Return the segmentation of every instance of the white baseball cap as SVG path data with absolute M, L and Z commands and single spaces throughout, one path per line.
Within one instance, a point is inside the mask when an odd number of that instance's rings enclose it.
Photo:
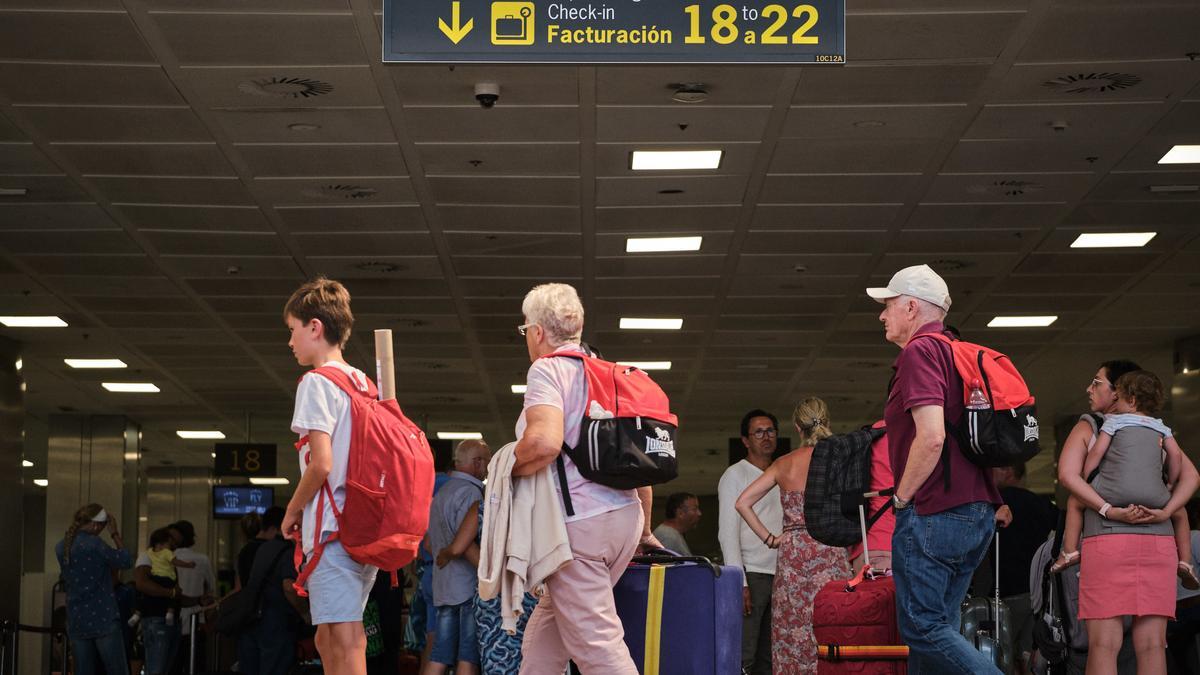
M 914 297 L 931 303 L 949 312 L 951 300 L 946 282 L 926 264 L 922 264 L 905 268 L 895 273 L 885 288 L 866 288 L 867 294 L 882 304 L 888 299 L 902 295 Z

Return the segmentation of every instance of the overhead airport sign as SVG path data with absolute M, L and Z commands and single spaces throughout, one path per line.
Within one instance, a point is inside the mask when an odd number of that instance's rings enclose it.
M 738 2 L 719 0 L 384 0 L 384 61 L 389 62 L 467 63 L 845 63 L 845 0 L 742 0 Z

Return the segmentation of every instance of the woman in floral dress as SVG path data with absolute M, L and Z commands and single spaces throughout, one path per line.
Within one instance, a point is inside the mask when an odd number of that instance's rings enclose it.
M 845 550 L 820 544 L 807 535 L 803 514 L 804 493 L 813 445 L 830 435 L 828 407 L 820 398 L 810 397 L 800 402 L 792 418 L 800 437 L 800 446 L 775 462 L 741 494 L 735 506 L 752 530 L 770 547 L 780 549 L 774 583 L 772 606 L 773 672 L 779 675 L 815 673 L 817 668 L 817 648 L 812 629 L 813 602 L 818 591 L 829 581 L 851 576 Z M 777 534 L 769 532 L 753 510 L 753 506 L 775 486 L 779 486 L 784 512 L 783 532 Z

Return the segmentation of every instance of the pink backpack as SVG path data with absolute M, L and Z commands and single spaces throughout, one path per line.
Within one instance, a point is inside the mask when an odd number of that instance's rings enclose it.
M 316 541 L 312 556 L 294 584 L 300 596 L 307 595 L 304 586 L 320 561 L 325 545 L 338 539 L 349 556 L 358 563 L 391 571 L 393 586 L 397 585 L 396 571 L 414 559 L 427 528 L 434 483 L 434 465 L 432 452 L 423 431 L 406 417 L 395 400 L 379 401 L 376 386 L 367 377 L 365 392 L 342 370 L 334 366 L 323 366 L 312 371 L 330 380 L 349 396 L 351 425 L 344 508 L 339 512 L 328 481 L 319 492 L 314 533 L 306 535 L 320 537 L 325 500 L 331 503 L 339 528 L 326 542 Z M 295 558 L 297 570 L 303 561 L 303 543 L 298 536 Z M 301 450 L 309 443 L 306 435 L 295 444 Z

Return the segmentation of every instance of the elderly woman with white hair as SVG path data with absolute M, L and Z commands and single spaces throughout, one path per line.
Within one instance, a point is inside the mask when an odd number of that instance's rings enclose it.
M 616 611 L 612 589 L 640 544 L 659 546 L 648 528 L 651 488 L 617 490 L 585 479 L 562 448 L 578 444 L 587 395 L 582 361 L 574 358 L 541 358 L 557 352 L 584 352 L 581 339 L 585 313 L 575 288 L 565 284 L 552 283 L 536 286 L 526 296 L 521 307 L 525 321 L 518 329 L 525 338 L 530 360 L 524 406 L 516 427 L 514 476 L 530 475 L 550 465 L 555 472 L 563 469 L 574 515 L 563 509 L 573 559 L 546 580 L 547 590 L 525 628 L 521 673 L 562 673 L 571 659 L 583 673 L 634 674 L 638 672 L 623 640 L 623 628 Z

